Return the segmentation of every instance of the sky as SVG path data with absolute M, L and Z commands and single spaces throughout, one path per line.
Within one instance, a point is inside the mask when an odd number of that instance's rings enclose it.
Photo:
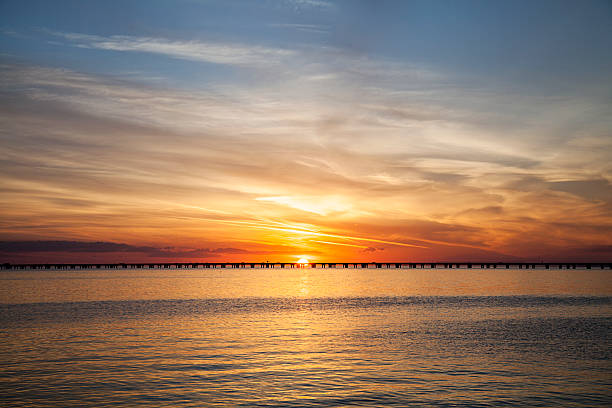
M 612 261 L 612 4 L 608 1 L 429 1 L 239 0 L 57 1 L 0 1 L 0 262 L 168 262 L 172 261 L 291 262 L 304 257 L 313 262 L 339 261 Z

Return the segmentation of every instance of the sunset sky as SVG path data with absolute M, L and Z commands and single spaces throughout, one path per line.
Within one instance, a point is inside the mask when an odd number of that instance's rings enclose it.
M 612 4 L 608 1 L 373 1 L 294 0 L 5 1 L 0 4 L 0 262 L 199 261 L 328 261 L 561 260 L 612 261 Z

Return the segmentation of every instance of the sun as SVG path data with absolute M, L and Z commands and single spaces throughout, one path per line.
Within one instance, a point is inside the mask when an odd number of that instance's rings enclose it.
M 302 264 L 307 264 L 310 262 L 305 258 L 301 258 L 295 263 Z

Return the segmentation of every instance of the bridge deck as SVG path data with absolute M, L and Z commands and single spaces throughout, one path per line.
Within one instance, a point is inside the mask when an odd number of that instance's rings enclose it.
M 9 270 L 36 270 L 45 269 L 49 270 L 102 269 L 168 269 L 172 268 L 183 269 L 214 269 L 245 268 L 251 269 L 288 268 L 364 268 L 377 269 L 381 268 L 412 269 L 432 269 L 436 268 L 455 269 L 470 269 L 474 268 L 487 269 L 612 269 L 612 263 L 592 263 L 542 262 L 538 263 L 528 262 L 429 262 L 371 262 L 367 263 L 357 262 L 331 262 L 302 264 L 282 262 L 243 262 L 239 263 L 231 262 L 200 262 L 192 263 L 178 262 L 168 263 L 150 262 L 148 263 L 82 263 L 60 264 L 12 264 L 8 263 L 0 264 L 0 269 Z

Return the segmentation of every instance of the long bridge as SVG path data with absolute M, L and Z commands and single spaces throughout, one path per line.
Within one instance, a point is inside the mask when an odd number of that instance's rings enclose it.
M 373 269 L 471 269 L 475 268 L 486 269 L 612 269 L 612 263 L 538 262 L 409 262 L 337 262 L 292 263 L 286 262 L 199 262 L 192 263 L 178 262 L 165 263 L 149 262 L 147 263 L 74 263 L 14 264 L 8 263 L 0 264 L 0 269 L 7 270 L 68 270 L 91 269 L 246 269 L 264 269 L 307 268 L 330 269 L 352 268 Z

